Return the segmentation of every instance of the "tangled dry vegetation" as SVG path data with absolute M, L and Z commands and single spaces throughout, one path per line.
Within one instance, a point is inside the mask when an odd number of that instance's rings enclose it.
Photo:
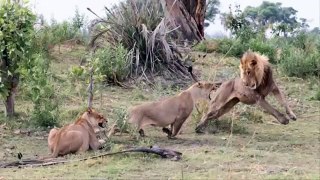
M 175 38 L 177 28 L 171 27 L 165 17 L 160 3 L 155 3 L 155 0 L 149 0 L 145 1 L 129 1 L 121 2 L 116 8 L 106 9 L 106 18 L 100 18 L 93 22 L 91 27 L 93 36 L 90 45 L 95 51 L 100 48 L 108 47 L 117 47 L 119 44 L 127 50 L 125 61 L 126 61 L 127 71 L 125 77 L 134 77 L 143 76 L 144 78 L 153 80 L 154 77 L 160 75 L 166 78 L 178 80 L 182 81 L 190 79 L 187 68 L 191 64 L 186 64 L 182 57 L 181 50 L 182 46 L 176 43 L 177 42 Z M 116 79 L 121 77 L 112 77 L 111 79 Z

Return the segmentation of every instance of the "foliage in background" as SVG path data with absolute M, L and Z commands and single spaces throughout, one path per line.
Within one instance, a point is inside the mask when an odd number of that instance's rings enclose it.
M 214 22 L 216 16 L 220 11 L 219 12 L 220 1 L 218 0 L 207 0 L 205 19 L 211 22 Z
M 305 19 L 301 17 L 300 22 L 297 17 L 297 13 L 298 11 L 291 7 L 283 7 L 282 4 L 278 2 L 276 3 L 265 1 L 263 1 L 261 5 L 257 7 L 247 6 L 243 12 L 243 15 L 250 24 L 254 29 L 259 30 L 266 31 L 266 29 L 271 28 L 273 34 L 278 36 L 282 35 L 286 37 L 291 34 L 298 30 L 307 28 L 308 26 Z
M 222 22 L 226 28 L 231 32 L 232 38 L 217 39 L 210 43 L 207 42 L 198 44 L 198 46 L 194 49 L 206 52 L 211 52 L 215 51 L 226 55 L 240 58 L 244 52 L 250 49 L 256 51 L 269 57 L 271 63 L 278 63 L 283 73 L 289 76 L 304 77 L 311 75 L 315 76 L 319 76 L 320 72 L 319 64 L 320 38 L 319 28 L 315 28 L 311 31 L 307 29 L 309 27 L 304 18 L 297 19 L 296 10 L 291 7 L 282 7 L 282 3 L 273 3 L 265 1 L 258 7 L 248 7 L 242 12 L 239 5 L 236 6 L 234 12 L 231 7 L 229 13 L 222 13 Z M 267 38 L 266 35 L 267 30 L 271 30 L 273 36 Z
M 304 77 L 311 75 L 316 76 L 320 76 L 320 55 L 319 51 L 316 51 L 312 53 L 305 52 L 304 50 L 296 48 L 297 47 L 290 47 L 288 48 L 283 50 L 282 53 L 280 61 L 280 66 L 285 73 L 289 76 Z
M 54 19 L 52 18 L 50 23 L 46 22 L 43 17 L 44 16 L 38 15 L 38 21 L 37 25 L 36 32 L 33 44 L 34 44 L 34 49 L 40 52 L 44 51 L 48 53 L 50 49 L 57 45 L 60 53 L 60 48 L 62 43 L 79 44 L 87 42 L 89 38 L 87 27 L 85 25 L 85 16 L 80 13 L 78 9 L 76 9 L 75 14 L 71 21 L 64 21 L 59 23 Z
M 29 97 L 33 104 L 33 108 L 31 116 L 31 121 L 34 126 L 47 127 L 51 127 L 57 125 L 59 117 L 58 100 L 56 99 L 54 87 L 52 83 L 52 74 L 48 71 L 50 63 L 50 60 L 46 58 L 40 54 L 35 54 L 31 59 L 33 60 L 28 61 L 24 67 L 21 71 L 22 78 L 24 83 L 24 87 L 23 87 L 26 92 L 26 97 Z
M 265 55 L 269 57 L 269 61 L 272 63 L 277 63 L 281 69 L 283 73 L 289 76 L 301 77 L 312 76 L 320 76 L 320 54 L 319 56 L 320 48 L 320 35 L 314 35 L 307 32 L 303 32 L 302 35 L 284 38 L 285 37 L 274 37 L 270 39 L 253 38 L 248 41 L 244 43 L 239 39 L 228 38 L 212 40 L 211 39 L 212 43 L 203 43 L 198 45 L 195 49 L 205 52 L 211 52 L 215 51 L 224 54 L 228 56 L 232 56 L 240 58 L 244 52 L 250 49 Z M 215 44 L 213 45 L 209 46 L 211 44 Z
M 128 117 L 127 108 L 123 108 L 119 107 L 121 108 L 114 108 L 113 111 L 113 117 L 112 117 L 114 122 L 117 126 L 122 134 L 122 132 L 130 132 L 132 131 L 131 127 L 128 123 L 128 121 L 127 123 Z
M 104 48 L 98 49 L 92 57 L 93 65 L 96 74 L 100 74 L 101 76 L 105 76 L 108 81 L 119 80 L 117 81 L 122 81 L 126 78 L 129 73 L 129 69 L 127 63 L 127 51 L 121 44 L 117 44 L 113 49 L 109 46 L 105 46 Z

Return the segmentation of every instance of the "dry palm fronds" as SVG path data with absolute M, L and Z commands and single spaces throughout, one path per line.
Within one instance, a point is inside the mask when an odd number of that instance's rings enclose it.
M 162 75 L 168 75 L 175 78 L 182 79 L 190 79 L 190 77 L 184 62 L 179 51 L 179 45 L 175 44 L 172 34 L 178 29 L 170 27 L 166 22 L 163 11 L 160 3 L 156 0 L 139 0 L 135 1 L 130 1 L 122 2 L 117 6 L 110 9 L 105 8 L 107 17 L 104 19 L 100 18 L 93 23 L 92 28 L 92 39 L 90 43 L 92 47 L 115 46 L 119 43 L 128 50 L 127 58 L 128 56 L 127 62 L 130 69 L 128 76 L 135 77 L 142 75 L 151 75 L 160 73 Z

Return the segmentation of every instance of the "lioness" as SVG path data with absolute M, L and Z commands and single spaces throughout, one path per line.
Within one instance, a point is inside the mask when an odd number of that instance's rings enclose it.
M 81 117 L 80 117 L 73 123 L 65 126 L 59 129 L 58 128 L 54 128 L 50 130 L 48 138 L 48 145 L 50 150 L 52 154 L 51 157 L 55 158 L 60 155 L 62 156 L 71 153 L 78 153 L 86 151 L 89 149 L 96 150 L 101 147 L 101 144 L 104 143 L 104 140 L 98 140 L 96 136 L 95 131 L 98 127 L 106 127 L 107 120 L 99 113 L 94 110 L 89 108 L 86 112 L 83 113 Z
M 216 89 L 217 84 L 206 82 L 197 82 L 187 89 L 175 96 L 171 97 L 155 102 L 150 102 L 135 106 L 130 111 L 129 119 L 129 123 L 133 123 L 137 125 L 139 130 L 140 136 L 145 136 L 144 132 L 142 128 L 147 125 L 150 125 L 163 127 L 163 131 L 168 135 L 168 138 L 172 138 L 176 136 L 180 129 L 182 125 L 189 116 L 194 108 L 195 102 L 199 99 L 208 99 L 211 91 Z M 170 131 L 166 126 L 171 125 Z
M 240 62 L 240 66 L 241 78 L 237 78 L 224 82 L 216 92 L 215 97 L 211 100 L 210 105 L 208 111 L 202 118 L 199 124 L 197 125 L 196 130 L 197 133 L 202 133 L 204 128 L 207 124 L 210 119 L 215 120 L 232 109 L 233 106 L 240 102 L 247 104 L 253 104 L 257 103 L 259 105 L 265 110 L 272 115 L 282 124 L 288 124 L 289 120 L 286 116 L 278 111 L 269 104 L 264 98 L 271 92 L 286 110 L 286 112 L 292 120 L 296 120 L 296 116 L 289 107 L 278 87 L 275 83 L 272 74 L 272 70 L 267 57 L 251 51 L 246 51 L 242 57 Z

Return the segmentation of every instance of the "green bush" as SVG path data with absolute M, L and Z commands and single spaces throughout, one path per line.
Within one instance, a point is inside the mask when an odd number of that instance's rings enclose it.
M 202 52 L 211 53 L 217 50 L 216 48 L 217 48 L 218 43 L 216 41 L 210 40 L 204 40 L 206 41 L 202 41 L 193 48 L 194 50 Z
M 115 122 L 121 133 L 124 132 L 131 132 L 130 127 L 127 121 L 128 120 L 128 116 L 127 109 L 123 108 L 114 108 L 113 111 L 114 112 L 113 115 L 114 122 Z
M 252 39 L 249 41 L 248 48 L 249 48 L 253 51 L 258 52 L 265 55 L 270 59 L 268 60 L 272 63 L 275 63 L 276 57 L 276 48 L 268 41 L 263 41 L 259 39 Z
M 127 50 L 120 44 L 117 45 L 117 46 L 113 48 L 109 46 L 105 46 L 105 47 L 96 51 L 92 58 L 93 60 L 93 66 L 94 66 L 97 73 L 106 76 L 107 80 L 114 80 L 116 77 L 118 81 L 122 81 L 128 74 L 129 69 L 127 63 Z
M 241 57 L 242 55 L 248 48 L 246 45 L 241 43 L 240 40 L 237 40 L 226 38 L 222 39 L 216 41 L 218 42 L 217 52 L 224 54 L 228 56 Z
M 54 86 L 53 86 L 50 72 L 48 70 L 50 63 L 49 59 L 45 58 L 42 54 L 37 54 L 32 57 L 33 61 L 29 61 L 23 69 L 21 69 L 21 73 L 23 80 L 24 84 L 24 88 L 26 92 L 26 96 L 27 100 L 30 100 L 33 104 L 33 110 L 31 114 L 31 118 L 30 118 L 32 125 L 37 126 L 44 127 L 53 126 L 58 124 L 59 113 L 58 106 L 58 102 L 55 96 Z
M 294 47 L 290 47 L 283 50 L 280 61 L 280 66 L 283 72 L 289 76 L 304 77 L 312 75 L 319 76 L 320 74 L 320 54 L 317 50 L 312 53 L 307 53 L 301 49 L 299 49 Z
M 250 49 L 253 51 L 255 51 L 265 55 L 269 57 L 270 61 L 271 62 L 275 62 L 276 50 L 271 43 L 263 41 L 259 39 L 250 39 L 247 43 L 243 43 L 241 40 L 237 39 L 233 39 L 223 38 L 225 39 L 217 40 L 218 42 L 217 52 L 224 54 L 228 56 L 241 57 L 245 51 L 246 51 Z
M 49 26 L 46 26 L 41 28 L 35 33 L 35 37 L 33 40 L 33 48 L 35 52 L 39 52 L 39 53 L 43 52 L 48 53 L 50 49 L 54 44 L 54 37 Z
M 203 41 L 201 42 L 194 47 L 194 50 L 203 52 L 207 52 L 207 46 L 205 42 Z

